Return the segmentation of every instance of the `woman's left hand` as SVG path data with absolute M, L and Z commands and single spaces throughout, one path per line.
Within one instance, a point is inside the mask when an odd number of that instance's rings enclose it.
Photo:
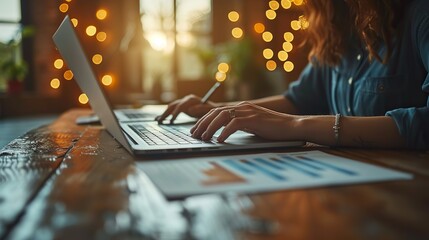
M 230 135 L 239 130 L 254 134 L 266 139 L 279 140 L 296 140 L 294 128 L 297 118 L 296 116 L 277 112 L 271 110 L 248 102 L 243 102 L 234 106 L 219 107 L 211 110 L 199 120 L 191 130 L 191 133 L 193 137 L 201 139 L 205 141 L 210 140 L 213 136 L 221 127 L 226 126 L 216 140 L 219 142 L 224 142 Z

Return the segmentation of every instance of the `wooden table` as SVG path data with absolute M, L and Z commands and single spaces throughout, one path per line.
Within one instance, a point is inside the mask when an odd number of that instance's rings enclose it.
M 7 239 L 171 239 L 319 239 L 429 239 L 429 151 L 402 151 L 317 148 L 325 152 L 394 169 L 406 171 L 415 174 L 412 180 L 298 190 L 293 190 L 251 195 L 209 195 L 192 197 L 181 200 L 166 200 L 135 165 L 136 159 L 127 152 L 101 126 L 77 126 L 74 122 L 77 116 L 88 114 L 88 110 L 69 110 L 52 124 L 31 131 L 12 142 L 0 152 L 0 239 Z M 301 151 L 316 148 L 308 146 L 303 148 L 287 149 L 282 151 Z M 155 159 L 137 159 L 141 161 Z

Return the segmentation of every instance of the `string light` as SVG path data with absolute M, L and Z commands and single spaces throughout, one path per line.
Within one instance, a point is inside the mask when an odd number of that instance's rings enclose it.
M 273 38 L 273 34 L 270 32 L 267 31 L 263 33 L 262 36 L 263 40 L 266 42 L 271 42 Z
M 215 77 L 218 82 L 222 82 L 226 80 L 226 73 L 222 72 L 216 72 Z
M 255 32 L 260 34 L 264 32 L 265 30 L 265 25 L 261 23 L 256 23 L 254 26 L 254 28 Z
M 266 11 L 266 17 L 270 20 L 274 20 L 276 17 L 276 12 L 274 10 L 270 9 Z
M 283 51 L 279 51 L 278 54 L 278 59 L 281 61 L 286 61 L 288 58 L 288 53 L 286 51 L 282 50 Z
M 234 11 L 232 11 L 228 13 L 228 19 L 232 22 L 236 22 L 238 21 L 240 16 L 238 12 Z
M 92 59 L 93 63 L 97 65 L 102 63 L 103 59 L 102 55 L 100 54 L 96 54 L 94 55 L 93 55 Z
M 104 42 L 107 38 L 107 34 L 106 33 L 101 31 L 102 32 L 98 32 L 96 35 L 96 39 L 100 42 Z
M 103 20 L 107 17 L 107 11 L 104 9 L 100 9 L 96 12 L 96 16 L 98 18 L 96 19 Z
M 78 20 L 76 18 L 72 18 L 71 21 L 74 27 L 77 27 L 78 23 Z
M 278 10 L 279 8 L 279 3 L 275 0 L 271 0 L 269 3 L 269 7 L 273 10 Z
M 285 32 L 284 35 L 284 37 L 285 41 L 290 42 L 292 42 L 294 40 L 294 36 L 293 33 L 289 32 Z
M 103 76 L 102 79 L 102 84 L 106 86 L 110 86 L 113 82 L 113 77 L 111 75 L 107 74 Z
M 59 9 L 62 13 L 66 13 L 68 11 L 69 7 L 70 6 L 66 3 L 62 3 L 59 7 Z
M 74 76 L 71 70 L 66 70 L 68 71 L 65 71 L 63 75 L 64 77 L 64 79 L 69 80 L 71 80 L 73 77 Z
M 87 27 L 86 30 L 86 34 L 89 36 L 94 36 L 96 34 L 97 30 L 95 26 L 91 25 Z
M 287 52 L 291 52 L 293 48 L 293 45 L 289 42 L 284 42 L 283 45 L 283 50 Z
M 243 30 L 241 28 L 237 27 L 236 26 L 233 30 L 232 28 L 232 32 L 231 32 L 233 37 L 238 39 L 242 37 L 243 35 Z
M 64 63 L 62 59 L 56 59 L 54 62 L 54 67 L 57 69 L 61 69 L 63 67 Z
M 281 0 L 281 6 L 285 9 L 290 9 L 292 5 L 291 1 L 289 0 Z
M 86 94 L 83 93 L 79 95 L 78 99 L 79 103 L 83 104 L 83 105 L 88 103 L 89 100 Z
M 226 63 L 220 63 L 218 66 L 218 71 L 223 73 L 227 73 L 229 70 L 229 65 Z
M 292 72 L 294 68 L 294 64 L 290 61 L 286 61 L 283 66 L 285 71 L 288 72 Z
M 267 60 L 272 58 L 274 54 L 272 49 L 266 48 L 268 49 L 264 49 L 263 51 L 263 55 L 266 60 L 267 58 Z
M 50 85 L 53 89 L 58 89 L 60 86 L 60 80 L 57 78 L 55 78 L 51 80 Z
M 268 60 L 266 64 L 266 68 L 270 71 L 274 71 L 277 67 L 277 66 L 276 62 L 272 60 Z

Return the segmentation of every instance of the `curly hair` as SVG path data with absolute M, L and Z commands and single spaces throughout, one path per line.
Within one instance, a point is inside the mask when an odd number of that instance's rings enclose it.
M 305 0 L 305 19 L 310 23 L 306 31 L 307 37 L 305 41 L 311 43 L 311 49 L 309 55 L 309 60 L 313 62 L 315 58 L 318 63 L 332 66 L 338 64 L 342 56 L 346 50 L 348 41 L 353 37 L 358 37 L 369 52 L 369 60 L 376 59 L 382 63 L 386 63 L 390 57 L 393 47 L 392 43 L 396 33 L 395 28 L 399 21 L 403 7 L 400 2 L 406 2 L 397 0 Z M 387 52 L 383 57 L 378 54 L 378 49 L 381 44 L 385 44 L 387 48 Z

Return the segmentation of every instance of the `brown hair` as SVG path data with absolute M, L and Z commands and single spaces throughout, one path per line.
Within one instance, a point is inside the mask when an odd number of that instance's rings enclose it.
M 394 26 L 398 18 L 397 13 L 398 6 L 394 6 L 393 0 L 306 0 L 305 15 L 306 19 L 309 23 L 306 41 L 311 44 L 311 50 L 309 54 L 309 60 L 317 59 L 318 63 L 330 65 L 337 65 L 346 50 L 348 41 L 353 37 L 358 37 L 369 52 L 369 60 L 374 58 L 383 63 L 387 62 L 390 56 L 392 49 L 392 43 L 395 33 Z M 377 53 L 378 47 L 383 43 L 387 45 L 387 51 L 383 58 Z

